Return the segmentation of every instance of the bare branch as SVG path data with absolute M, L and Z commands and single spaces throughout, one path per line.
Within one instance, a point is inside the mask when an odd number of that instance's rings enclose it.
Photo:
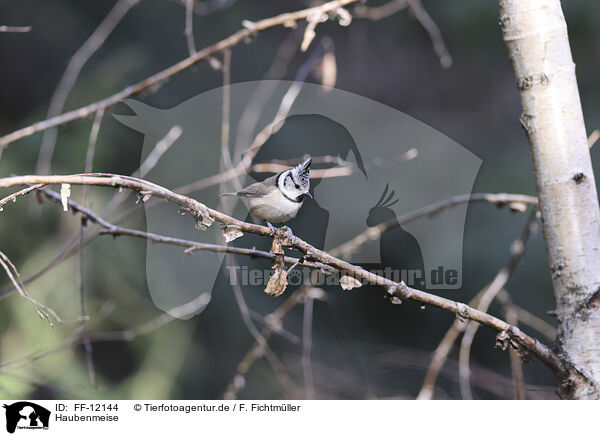
M 356 17 L 376 21 L 386 18 L 403 10 L 409 8 L 410 10 L 429 35 L 433 45 L 433 48 L 438 57 L 443 68 L 448 68 L 452 66 L 453 60 L 447 48 L 439 27 L 427 12 L 422 4 L 421 0 L 392 0 L 382 5 L 374 7 L 368 7 L 364 5 L 355 6 L 354 13 Z
M 79 257 L 79 269 L 78 273 L 80 301 L 81 322 L 80 326 L 88 371 L 88 377 L 92 386 L 96 386 L 96 375 L 95 366 L 93 358 L 93 348 L 90 340 L 87 322 L 88 321 L 85 308 L 85 297 L 84 286 L 85 282 L 84 275 L 84 260 L 85 234 L 86 220 L 82 219 L 79 230 L 79 237 L 77 249 Z M 95 115 L 88 143 L 85 161 L 85 172 L 91 172 L 93 168 L 93 162 L 95 150 L 100 128 L 104 114 L 104 110 L 99 110 Z M 84 184 L 82 198 L 82 204 L 86 206 L 87 202 L 88 186 Z
M 185 4 L 186 11 L 185 20 L 185 28 L 184 33 L 185 33 L 189 56 L 194 56 L 197 52 L 195 42 L 193 27 L 193 16 L 194 12 L 197 12 L 199 6 L 204 6 L 204 3 L 200 3 L 195 0 L 182 0 Z M 212 56 L 208 58 L 209 63 L 213 69 L 217 70 L 222 67 L 221 61 Z
M 18 271 L 15 266 L 5 254 L 0 250 L 0 265 L 2 266 L 10 280 L 18 291 L 21 297 L 30 302 L 34 307 L 42 319 L 46 319 L 52 328 L 54 326 L 51 317 L 54 317 L 57 322 L 62 323 L 63 321 L 53 310 L 33 299 L 25 289 L 20 279 Z
M 310 57 L 301 67 L 298 72 L 294 81 L 283 96 L 274 119 L 263 128 L 256 136 L 244 154 L 242 160 L 234 167 L 230 165 L 218 174 L 191 183 L 176 189 L 177 193 L 186 194 L 235 179 L 240 176 L 249 172 L 252 161 L 257 154 L 270 137 L 281 129 L 291 108 L 303 86 L 304 81 L 309 73 L 314 67 L 319 56 L 312 53 Z M 224 125 L 221 132 L 229 131 L 228 127 Z M 251 123 L 256 122 L 256 119 L 249 119 L 245 121 Z M 226 158 L 229 150 L 227 150 L 223 157 Z M 225 116 L 229 112 L 224 110 L 223 115 Z M 241 186 L 236 186 L 236 189 L 241 189 Z M 227 96 L 224 89 L 224 98 Z
M 413 369 L 417 369 L 426 368 L 430 361 L 430 353 L 422 350 L 411 348 L 394 347 L 393 350 L 382 354 L 376 357 L 373 366 L 372 371 L 376 373 L 385 373 L 392 369 L 397 370 L 398 366 Z M 477 388 L 501 398 L 511 399 L 513 392 L 513 384 L 511 379 L 487 368 L 483 368 L 475 363 L 471 366 L 473 385 Z M 552 386 L 543 386 L 525 385 L 526 395 L 528 399 L 556 399 L 556 388 Z M 440 377 L 443 377 L 454 382 L 458 371 L 458 364 L 456 360 L 451 357 L 449 357 L 447 362 L 440 371 Z M 440 397 L 445 399 L 449 397 Z
M 304 254 L 308 259 L 326 264 L 345 274 L 368 283 L 386 288 L 390 295 L 403 299 L 410 299 L 455 313 L 462 318 L 479 322 L 506 335 L 514 342 L 528 349 L 550 368 L 560 380 L 583 377 L 579 372 L 563 361 L 548 348 L 515 327 L 495 317 L 461 303 L 406 286 L 403 282 L 398 283 L 346 262 L 314 247 L 296 236 L 293 246 Z M 205 228 L 215 220 L 225 224 L 236 225 L 244 232 L 267 236 L 271 236 L 271 230 L 267 227 L 244 222 L 212 209 L 193 199 L 175 193 L 161 186 L 136 178 L 111 174 L 80 174 L 63 176 L 17 176 L 0 179 L 0 187 L 7 187 L 23 184 L 45 183 L 50 184 L 64 183 L 93 185 L 132 189 L 146 196 L 154 196 L 171 201 L 189 210 L 196 219 L 198 227 Z
M 277 376 L 282 386 L 288 391 L 292 390 L 293 383 L 285 371 L 284 366 L 269 345 L 267 339 L 256 327 L 252 321 L 249 309 L 245 300 L 239 283 L 232 283 L 232 287 L 236 301 L 241 313 L 243 321 L 251 335 L 254 337 L 256 346 L 254 349 L 254 355 L 257 357 L 264 357 L 270 365 Z M 225 258 L 229 266 L 233 266 L 235 263 L 231 255 L 226 255 Z M 240 380 L 238 377 L 237 384 L 240 384 Z
M 244 145 L 252 141 L 252 135 L 257 124 L 264 107 L 275 91 L 275 87 L 269 86 L 268 80 L 279 80 L 283 78 L 288 69 L 290 63 L 298 49 L 299 32 L 293 30 L 281 43 L 275 54 L 274 58 L 266 73 L 264 79 L 253 93 L 240 118 L 237 126 L 236 147 Z
M 223 399 L 235 399 L 238 393 L 242 390 L 245 385 L 245 377 L 251 367 L 256 360 L 262 356 L 261 346 L 257 341 L 255 343 L 240 362 L 238 365 L 236 374 L 221 396 Z M 282 320 L 289 311 L 298 304 L 304 301 L 305 287 L 301 287 L 287 298 L 283 304 L 270 314 L 264 318 L 267 322 L 261 332 L 261 335 L 267 342 L 272 334 L 280 328 Z
M 448 68 L 452 66 L 453 61 L 451 56 L 449 53 L 439 27 L 427 12 L 423 6 L 421 0 L 407 0 L 411 11 L 412 11 L 416 18 L 427 32 L 431 39 L 435 53 L 439 56 L 440 63 L 443 68 Z
M 158 141 L 156 145 L 148 155 L 137 170 L 132 175 L 135 177 L 144 177 L 153 169 L 164 154 L 177 140 L 183 134 L 183 129 L 178 125 L 174 125 L 160 141 Z
M 537 231 L 537 224 L 536 220 L 538 212 L 537 208 L 531 212 L 526 224 L 518 238 L 511 245 L 511 256 L 508 263 L 502 268 L 486 288 L 481 296 L 477 305 L 477 309 L 487 313 L 492 302 L 504 287 L 512 275 L 525 253 L 525 245 L 531 234 Z M 470 387 L 470 377 L 469 362 L 471 345 L 479 327 L 479 324 L 468 321 L 461 343 L 459 359 L 459 376 L 461 393 L 464 399 L 473 399 Z
M 446 361 L 451 350 L 460 334 L 466 330 L 469 324 L 462 318 L 458 318 L 453 323 L 444 336 L 433 353 L 430 365 L 427 370 L 424 382 L 416 399 L 432 399 L 435 385 L 437 378 L 439 372 Z M 488 297 L 492 296 L 492 292 L 487 294 L 488 300 L 483 306 L 480 301 L 489 288 L 495 289 L 502 288 L 516 267 L 524 252 L 524 247 L 532 229 L 531 224 L 532 216 L 535 217 L 535 213 L 532 213 L 528 219 L 525 227 L 517 239 L 513 242 L 512 246 L 518 248 L 517 251 L 513 251 L 507 264 L 498 273 L 491 283 L 479 292 L 469 303 L 469 305 L 477 305 L 478 309 L 486 311 L 491 301 Z M 463 378 L 465 371 L 463 368 Z
M 96 113 L 90 134 L 87 152 L 86 151 L 85 166 L 85 172 L 88 173 L 92 171 L 93 164 L 93 160 L 95 153 L 95 149 L 99 133 L 99 131 L 102 121 L 104 113 L 104 110 L 100 110 Z
M 289 24 L 304 19 L 317 13 L 327 14 L 345 5 L 353 3 L 359 0 L 335 0 L 317 6 L 294 12 L 281 14 L 276 16 L 251 23 L 244 28 L 217 43 L 198 52 L 164 70 L 157 73 L 139 82 L 127 87 L 119 92 L 101 100 L 75 110 L 64 113 L 33 124 L 29 126 L 0 137 L 0 153 L 9 144 L 17 140 L 48 129 L 86 117 L 96 112 L 100 109 L 106 109 L 130 97 L 151 88 L 155 88 L 166 80 L 180 72 L 198 63 L 207 59 L 216 53 L 231 48 L 247 38 L 251 37 L 259 32 L 272 27 Z
M 34 190 L 38 189 L 44 186 L 44 184 L 37 184 L 30 186 L 14 193 L 0 200 L 0 212 L 3 211 L 3 206 L 9 202 L 12 201 L 12 202 L 16 202 L 17 198 L 21 196 L 23 196 Z
M 313 312 L 314 299 L 307 291 L 304 301 L 303 326 L 302 343 L 302 353 L 301 362 L 303 370 L 304 384 L 306 399 L 309 400 L 314 399 L 315 394 L 312 365 L 311 361 L 312 345 L 312 334 Z

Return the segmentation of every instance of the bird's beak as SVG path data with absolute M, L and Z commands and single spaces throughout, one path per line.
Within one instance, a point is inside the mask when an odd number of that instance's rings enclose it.
M 311 193 L 309 192 L 308 191 L 305 195 L 308 197 L 311 197 L 309 198 L 314 199 Z

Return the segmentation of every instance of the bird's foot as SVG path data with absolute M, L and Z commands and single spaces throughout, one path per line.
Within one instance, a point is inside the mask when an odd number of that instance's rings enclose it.
M 291 228 L 290 228 L 287 226 L 285 226 L 286 232 L 290 239 L 292 247 L 294 244 L 295 238 L 292 232 Z
M 281 235 L 282 237 L 285 230 L 285 233 L 289 239 L 289 241 L 282 242 L 284 243 L 282 244 L 286 246 L 290 245 L 294 246 L 295 238 L 291 229 L 287 226 L 283 226 L 279 228 L 274 227 L 271 223 L 267 221 L 266 223 L 267 225 L 271 230 L 271 235 L 269 236 L 275 236 L 277 233 L 281 239 Z M 290 242 L 288 243 L 285 242 Z

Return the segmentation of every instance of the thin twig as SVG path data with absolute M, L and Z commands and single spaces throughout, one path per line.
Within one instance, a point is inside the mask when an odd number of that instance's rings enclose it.
M 222 71 L 223 75 L 222 98 L 222 112 L 221 135 L 221 147 L 222 165 L 227 169 L 233 168 L 230 149 L 230 120 L 231 90 L 230 86 L 231 80 L 231 59 L 232 53 L 231 48 L 223 51 L 223 62 Z M 221 184 L 223 189 L 223 184 Z
M 433 48 L 443 68 L 448 68 L 452 66 L 453 60 L 447 48 L 441 32 L 438 26 L 428 13 L 420 0 L 392 0 L 382 5 L 374 7 L 368 7 L 363 5 L 359 5 L 355 7 L 354 13 L 357 18 L 364 18 L 369 20 L 376 21 L 386 18 L 403 10 L 408 7 L 428 34 L 432 42 Z
M 195 15 L 202 16 L 206 16 L 225 9 L 230 7 L 235 4 L 236 0 L 206 0 L 208 1 L 193 0 L 194 6 L 193 11 Z M 170 0 L 178 4 L 182 4 L 185 6 L 187 0 Z
M 93 356 L 93 349 L 90 338 L 87 325 L 87 320 L 85 307 L 84 276 L 84 235 L 85 227 L 82 222 L 80 227 L 79 244 L 78 243 L 79 259 L 79 269 L 78 273 L 79 279 L 79 291 L 80 305 L 81 323 L 80 325 L 83 345 L 85 353 L 89 379 L 92 386 L 96 386 L 96 374 Z
M 184 33 L 185 33 L 188 51 L 189 56 L 194 56 L 197 52 L 193 28 L 193 15 L 197 10 L 200 6 L 204 6 L 204 3 L 200 3 L 194 0 L 182 0 L 185 4 L 185 28 Z M 211 55 L 208 59 L 209 63 L 214 70 L 221 69 L 222 66 L 220 61 Z
M 354 10 L 355 17 L 362 18 L 374 21 L 377 21 L 390 16 L 407 8 L 408 4 L 408 0 L 392 0 L 380 6 L 369 7 L 364 5 L 357 5 Z
M 281 325 L 280 328 L 273 332 L 293 344 L 301 344 L 301 338 L 297 335 L 290 331 L 285 329 Z M 266 317 L 261 314 L 250 309 L 250 314 L 253 319 L 258 322 L 262 324 L 263 326 L 270 322 Z
M 78 273 L 80 305 L 81 322 L 80 326 L 88 373 L 91 386 L 96 386 L 96 374 L 93 356 L 93 348 L 89 336 L 85 306 L 85 292 L 84 287 L 85 283 L 84 274 L 84 256 L 86 220 L 82 219 L 79 230 L 78 252 L 79 256 L 79 269 Z M 104 110 L 100 109 L 95 115 L 88 143 L 85 162 L 85 172 L 91 172 L 93 168 L 93 163 L 98 136 L 104 114 Z M 82 204 L 87 206 L 88 185 L 83 186 Z
M 162 156 L 164 155 L 183 133 L 183 129 L 178 125 L 174 125 L 160 141 L 158 141 L 156 145 L 148 155 L 137 170 L 132 173 L 132 177 L 144 177 L 155 167 Z
M 0 265 L 2 266 L 10 280 L 19 293 L 21 297 L 30 302 L 34 307 L 41 318 L 46 319 L 51 327 L 53 327 L 51 316 L 59 323 L 63 323 L 63 321 L 53 310 L 33 299 L 25 289 L 20 279 L 20 276 L 16 267 L 4 253 L 0 250 Z
M 225 399 L 235 399 L 245 385 L 245 377 L 254 362 L 263 355 L 262 349 L 260 343 L 256 341 L 238 365 L 236 373 L 232 380 L 225 389 L 221 397 Z M 282 320 L 289 311 L 304 300 L 305 287 L 302 287 L 293 293 L 285 300 L 283 304 L 270 314 L 265 317 L 267 324 L 262 328 L 261 335 L 267 342 L 273 333 L 280 329 Z
M 374 357 L 371 370 L 375 373 L 381 373 L 386 374 L 399 368 L 405 368 L 421 372 L 430 362 L 430 353 L 419 349 L 393 347 L 393 350 Z M 501 398 L 508 399 L 512 398 L 513 388 L 511 379 L 492 370 L 480 366 L 475 363 L 472 367 L 473 386 Z M 527 399 L 557 399 L 556 388 L 552 386 L 525 385 Z M 458 362 L 450 356 L 447 362 L 440 371 L 440 378 L 443 377 L 455 383 L 458 370 Z
M 517 400 L 522 400 L 526 399 L 524 377 L 521 357 L 519 355 L 518 351 L 510 347 L 509 352 L 513 382 L 513 398 Z M 518 326 L 519 318 L 515 307 L 512 303 L 509 293 L 505 289 L 501 289 L 497 296 L 497 299 L 502 305 L 506 321 L 513 325 Z
M 524 227 L 520 235 L 511 245 L 511 256 L 507 264 L 498 273 L 482 294 L 476 307 L 479 311 L 487 312 L 492 302 L 504 287 L 514 272 L 523 257 L 525 253 L 525 246 L 531 234 L 537 232 L 537 217 L 538 211 L 536 207 L 530 214 Z M 461 393 L 464 399 L 473 399 L 472 393 L 470 387 L 470 374 L 469 363 L 471 346 L 479 327 L 478 323 L 468 321 L 460 346 L 459 361 L 459 377 Z
M 88 173 L 92 171 L 96 145 L 104 113 L 104 110 L 100 110 L 96 113 L 90 134 L 86 155 L 85 162 L 85 167 L 84 172 Z
M 466 330 L 468 325 L 463 318 L 457 318 L 449 328 L 433 353 L 429 367 L 427 369 L 424 381 L 417 398 L 425 400 L 432 399 L 438 374 L 446 361 L 450 352 L 461 333 Z M 517 247 L 522 246 L 521 250 L 512 254 L 506 266 L 501 269 L 494 279 L 491 284 L 482 289 L 469 303 L 470 306 L 479 305 L 482 297 L 486 292 L 489 287 L 498 285 L 503 286 L 510 276 L 510 272 L 515 268 L 522 256 L 524 245 L 527 239 L 522 239 L 529 236 L 531 215 L 527 221 L 527 225 L 514 243 L 520 240 L 522 244 L 516 244 Z M 489 304 L 486 304 L 486 311 Z
M 187 43 L 189 56 L 193 56 L 197 52 L 195 44 L 193 28 L 194 1 L 195 0 L 185 0 L 186 11 L 185 28 L 185 32 Z
M 92 172 L 94 156 L 95 156 L 95 150 L 100 128 L 104 114 L 104 110 L 100 110 L 95 114 L 94 120 L 90 134 L 86 155 L 85 162 L 85 167 L 84 172 L 88 173 Z M 83 197 L 82 204 L 86 205 L 87 196 L 88 190 L 88 186 L 83 186 Z
M 282 42 L 276 52 L 273 60 L 264 77 L 252 95 L 242 114 L 239 119 L 235 144 L 236 149 L 252 142 L 252 136 L 264 108 L 276 89 L 268 80 L 281 80 L 285 75 L 290 63 L 298 49 L 299 31 L 292 31 L 288 35 Z
M 16 202 L 17 198 L 21 196 L 23 196 L 34 190 L 38 189 L 44 186 L 44 184 L 37 184 L 30 186 L 14 193 L 0 200 L 0 212 L 3 211 L 3 206 L 9 202 L 12 201 L 12 202 Z
M 306 399 L 309 400 L 314 399 L 315 394 L 312 365 L 311 361 L 312 345 L 312 333 L 313 311 L 314 300 L 311 295 L 307 292 L 304 302 L 303 324 L 302 347 L 302 354 L 301 361 L 303 372 L 304 384 Z
M 518 319 L 523 323 L 543 334 L 548 340 L 553 341 L 556 339 L 557 330 L 554 326 L 535 315 L 528 311 L 518 306 L 513 303 L 513 307 L 517 314 Z
M 240 285 L 236 282 L 231 284 L 237 304 L 240 310 L 244 324 L 253 337 L 257 346 L 254 351 L 257 357 L 264 357 L 271 366 L 273 370 L 278 377 L 280 382 L 286 391 L 291 391 L 293 384 L 286 372 L 283 364 L 268 344 L 267 340 L 262 333 L 256 327 L 252 321 L 249 309 L 243 295 Z M 226 261 L 230 267 L 235 266 L 235 262 L 230 254 L 225 256 Z
M 410 8 L 416 18 L 430 36 L 433 46 L 433 48 L 438 57 L 443 68 L 450 68 L 453 62 L 452 58 L 447 48 L 441 32 L 439 28 L 435 22 L 427 12 L 423 6 L 421 0 L 407 0 Z
M 58 265 L 66 258 L 73 254 L 73 248 L 77 246 L 79 235 L 77 231 L 54 257 L 45 265 L 37 271 L 25 279 L 21 281 L 25 286 L 33 282 Z M 7 297 L 17 289 L 13 286 L 4 288 L 0 292 L 0 300 Z M 86 242 L 86 245 L 89 241 L 89 238 Z M 59 195 L 55 193 L 58 197 L 60 199 Z
M 0 25 L 0 32 L 9 33 L 27 33 L 31 31 L 32 30 L 32 26 L 14 26 Z
M 75 53 L 70 60 L 51 98 L 47 118 L 59 118 L 67 99 L 82 69 L 88 61 L 101 46 L 131 8 L 141 0 L 119 0 L 113 7 L 91 35 Z M 57 129 L 46 130 L 50 127 L 56 127 L 59 123 L 37 131 L 45 130 L 42 140 L 36 170 L 37 174 L 48 174 L 51 166 L 51 162 L 57 136 Z M 0 137 L 0 154 L 5 144 Z M 103 107 L 99 107 L 94 112 L 106 109 Z
M 588 140 L 588 147 L 591 148 L 593 147 L 600 137 L 600 130 L 596 129 L 589 135 Z
M 162 157 L 179 138 L 183 133 L 182 128 L 178 125 L 172 126 L 164 137 L 158 141 L 154 147 L 138 168 L 132 173 L 132 177 L 145 177 L 158 163 Z M 129 197 L 131 191 L 124 191 L 115 193 L 108 204 L 103 211 L 101 215 L 105 216 L 110 215 L 117 207 L 120 204 Z

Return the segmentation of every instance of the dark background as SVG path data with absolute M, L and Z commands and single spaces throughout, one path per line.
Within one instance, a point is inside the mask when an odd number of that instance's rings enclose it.
M 406 10 L 377 22 L 357 19 L 347 28 L 330 21 L 318 26 L 317 36 L 329 35 L 334 42 L 338 73 L 336 87 L 377 100 L 416 118 L 449 136 L 484 160 L 473 191 L 536 194 L 528 143 L 519 123 L 519 97 L 498 24 L 497 1 L 468 0 L 457 2 L 433 0 L 423 3 L 441 29 L 455 64 L 448 70 L 442 69 L 426 32 Z M 76 328 L 76 324 L 59 325 L 52 331 L 26 301 L 14 295 L 0 300 L 0 398 L 217 398 L 234 375 L 236 366 L 252 343 L 230 291 L 224 288 L 205 312 L 189 321 L 177 321 L 131 342 L 100 342 L 93 345 L 99 387 L 91 387 L 81 346 L 56 350 Z M 421 310 L 417 304 L 390 305 L 382 291 L 370 287 L 347 292 L 331 291 L 326 302 L 315 302 L 312 354 L 317 398 L 416 397 L 431 354 L 455 317 L 434 307 Z M 112 7 L 115 1 L 0 1 L 0 25 L 33 25 L 33 32 L 22 34 L 0 33 L 0 132 L 4 134 L 45 118 L 52 94 L 69 59 Z M 105 97 L 188 56 L 184 32 L 185 8 L 176 0 L 143 0 L 129 12 L 97 53 L 87 62 L 66 104 L 66 111 Z M 158 316 L 145 287 L 144 241 L 105 238 L 96 239 L 85 251 L 85 287 L 87 312 L 100 318 L 91 331 L 124 330 Z M 54 204 L 37 205 L 32 196 L 5 207 L 0 226 L 0 245 L 26 279 L 60 251 L 78 225 L 78 218 L 62 214 Z M 487 204 L 470 205 L 465 230 L 463 288 L 447 296 L 466 302 L 488 283 L 509 258 L 510 245 L 528 218 Z M 600 127 L 598 74 L 600 58 L 599 3 L 591 0 L 563 2 L 588 132 Z M 547 312 L 555 307 L 543 239 L 538 232 L 527 245 L 528 253 L 506 287 L 515 303 L 554 324 Z M 205 47 L 240 29 L 243 18 L 252 21 L 309 6 L 305 1 L 237 1 L 222 10 L 193 19 L 197 49 Z M 298 389 L 284 390 L 268 365 L 261 359 L 250 370 L 241 398 L 302 398 L 301 346 L 276 336 L 270 342 Z M 93 170 L 128 174 L 139 166 L 143 138 L 106 115 L 99 137 Z M 73 257 L 27 286 L 30 293 L 71 321 L 79 315 L 77 260 Z M 288 29 L 274 27 L 233 49 L 231 82 L 262 79 Z M 203 62 L 173 77 L 156 92 L 136 97 L 153 106 L 166 108 L 222 84 L 222 75 Z M 52 169 L 54 174 L 82 172 L 92 119 L 84 119 L 60 128 Z M 511 382 L 508 354 L 494 348 L 494 332 L 482 327 L 474 341 L 471 359 L 475 378 L 488 377 L 475 370 L 482 367 L 503 375 Z M 34 173 L 41 137 L 38 133 L 10 145 L 0 159 L 0 175 Z M 546 386 L 541 392 L 552 399 L 553 375 L 536 361 L 524 366 L 526 384 Z M 460 398 L 454 354 L 439 382 L 437 398 Z M 285 328 L 301 337 L 303 312 L 300 305 L 285 319 Z M 308 54 L 296 54 L 284 78 L 292 79 Z M 245 294 L 250 306 L 262 313 L 264 296 L 258 292 Z M 505 396 L 475 387 L 475 398 L 512 397 L 510 385 Z M 126 222 L 131 227 L 144 228 L 143 213 Z M 529 328 L 523 328 L 549 345 L 551 341 Z M 115 309 L 103 320 L 107 300 Z M 110 111 L 128 113 L 121 104 Z M 9 286 L 8 278 L 2 276 L 1 287 Z M 495 303 L 491 313 L 502 314 Z M 599 152 L 592 148 L 594 165 Z M 74 199 L 82 192 L 74 188 Z

